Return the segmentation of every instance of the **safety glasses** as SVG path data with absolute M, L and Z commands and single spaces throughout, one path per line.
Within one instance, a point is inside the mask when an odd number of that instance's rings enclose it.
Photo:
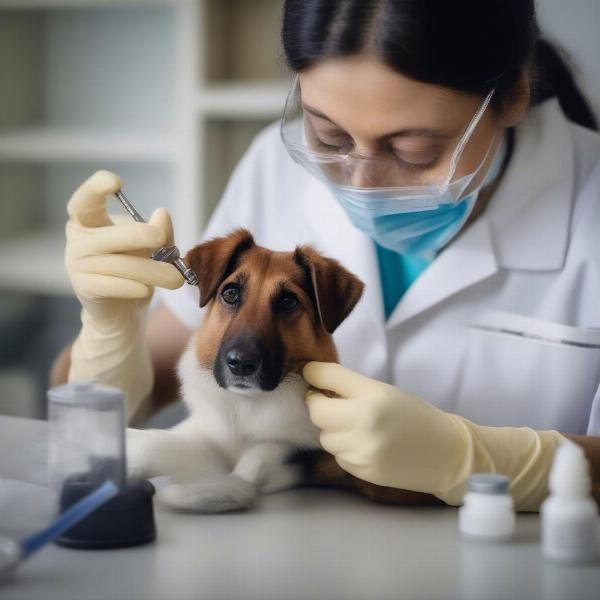
M 441 175 L 434 169 L 427 169 L 407 162 L 394 155 L 389 155 L 373 157 L 363 156 L 354 152 L 346 152 L 343 147 L 328 146 L 320 139 L 311 119 L 302 108 L 299 79 L 296 74 L 286 100 L 280 127 L 281 138 L 290 156 L 314 175 L 327 183 L 358 190 L 373 189 L 392 191 L 396 197 L 404 196 L 414 198 L 447 195 L 449 190 L 452 197 L 458 198 L 475 174 L 455 180 L 456 169 L 464 149 L 491 100 L 495 89 L 490 91 L 467 126 L 451 157 L 448 173 Z M 493 139 L 481 164 L 485 162 L 494 140 Z

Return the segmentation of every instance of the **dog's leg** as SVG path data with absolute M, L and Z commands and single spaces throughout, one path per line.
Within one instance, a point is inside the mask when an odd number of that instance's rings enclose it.
M 146 430 L 127 429 L 127 466 L 128 476 L 133 478 L 162 476 L 167 475 L 177 482 L 185 482 L 230 471 L 230 465 L 217 446 L 208 439 L 198 438 L 189 438 L 174 430 L 160 430 L 156 429 Z
M 257 488 L 240 477 L 231 473 L 232 464 L 225 451 L 204 432 L 193 419 L 189 419 L 174 427 L 169 433 L 177 440 L 179 451 L 172 450 L 172 456 L 177 455 L 177 465 L 171 464 L 167 473 L 171 475 L 176 474 L 175 480 L 157 490 L 157 500 L 168 508 L 181 512 L 191 512 L 212 513 L 244 509 L 254 505 L 257 495 Z
M 288 462 L 298 464 L 302 470 L 302 477 L 301 486 L 306 487 L 333 487 L 356 492 L 377 503 L 407 506 L 440 506 L 445 504 L 436 497 L 426 493 L 381 486 L 359 479 L 344 471 L 335 460 L 334 456 L 322 450 L 298 450 L 288 458 Z
M 127 470 L 128 478 L 145 478 L 169 474 L 177 463 L 175 455 L 179 446 L 176 438 L 169 430 L 141 430 L 128 428 L 126 432 Z
M 257 488 L 239 476 L 231 473 L 215 475 L 194 482 L 182 484 L 172 484 L 168 485 L 157 492 L 157 498 L 163 504 L 176 511 L 185 512 L 213 513 L 246 509 L 255 504 L 257 496 Z
M 286 459 L 290 452 L 290 444 L 275 441 L 256 442 L 248 447 L 243 453 L 234 469 L 234 473 L 259 488 L 262 493 L 270 493 L 291 488 L 298 484 L 301 478 L 301 472 L 297 465 L 287 464 Z

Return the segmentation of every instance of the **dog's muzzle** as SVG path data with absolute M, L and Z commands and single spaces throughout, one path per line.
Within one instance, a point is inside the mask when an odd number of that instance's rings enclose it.
M 251 376 L 259 369 L 261 362 L 261 358 L 258 352 L 243 347 L 241 348 L 235 348 L 229 351 L 225 357 L 225 361 L 229 370 L 234 376 L 247 377 Z
M 217 382 L 223 388 L 245 394 L 251 394 L 261 390 L 265 391 L 272 390 L 278 385 L 282 377 L 283 362 L 282 357 L 283 351 L 275 352 L 255 338 L 243 336 L 234 338 L 223 343 L 220 349 L 214 369 L 214 375 Z

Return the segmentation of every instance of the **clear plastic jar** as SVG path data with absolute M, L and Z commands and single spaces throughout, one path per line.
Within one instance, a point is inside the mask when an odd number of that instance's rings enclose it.
M 94 382 L 71 382 L 48 390 L 48 412 L 50 425 L 49 440 L 50 463 L 49 467 L 50 485 L 60 494 L 67 479 L 84 478 L 92 485 L 111 480 L 121 488 L 126 475 L 125 454 L 125 405 L 124 394 L 118 388 L 107 386 Z

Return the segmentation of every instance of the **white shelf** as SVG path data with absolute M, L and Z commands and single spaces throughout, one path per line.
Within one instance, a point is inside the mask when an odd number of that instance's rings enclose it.
M 87 8 L 107 6 L 137 6 L 169 5 L 175 4 L 178 0 L 118 0 L 118 3 L 114 0 L 0 0 L 0 9 L 52 9 L 75 8 Z
M 200 114 L 210 118 L 223 118 L 240 119 L 257 118 L 261 119 L 268 118 L 278 118 L 281 114 L 290 83 L 286 81 L 267 81 L 263 82 L 236 82 L 211 85 L 198 92 L 196 105 Z
M 73 291 L 64 266 L 64 255 L 65 243 L 64 232 L 43 230 L 21 235 L 13 239 L 4 239 L 0 245 L 0 287 L 15 291 L 28 292 L 52 295 L 73 296 Z
M 7 219 L 0 235 L 0 288 L 52 295 L 73 295 L 64 267 L 64 237 L 65 203 L 76 187 L 97 168 L 107 168 L 121 175 L 136 206 L 147 219 L 156 206 L 166 206 L 171 213 L 179 244 L 188 245 L 195 243 L 222 191 L 233 166 L 259 129 L 281 115 L 289 84 L 274 57 L 278 56 L 277 26 L 281 4 L 278 0 L 7 0 L 0 0 L 0 55 L 12 57 L 6 65 L 9 86 L 0 95 L 0 203 L 22 200 L 14 214 L 3 212 Z
M 144 163 L 149 162 L 168 162 L 172 160 L 175 152 L 175 145 L 169 137 L 159 136 L 147 136 L 134 133 L 130 135 L 123 133 L 118 134 L 58 129 L 46 127 L 24 128 L 0 132 L 0 161 L 45 162 L 79 162 L 91 160 L 113 160 Z

